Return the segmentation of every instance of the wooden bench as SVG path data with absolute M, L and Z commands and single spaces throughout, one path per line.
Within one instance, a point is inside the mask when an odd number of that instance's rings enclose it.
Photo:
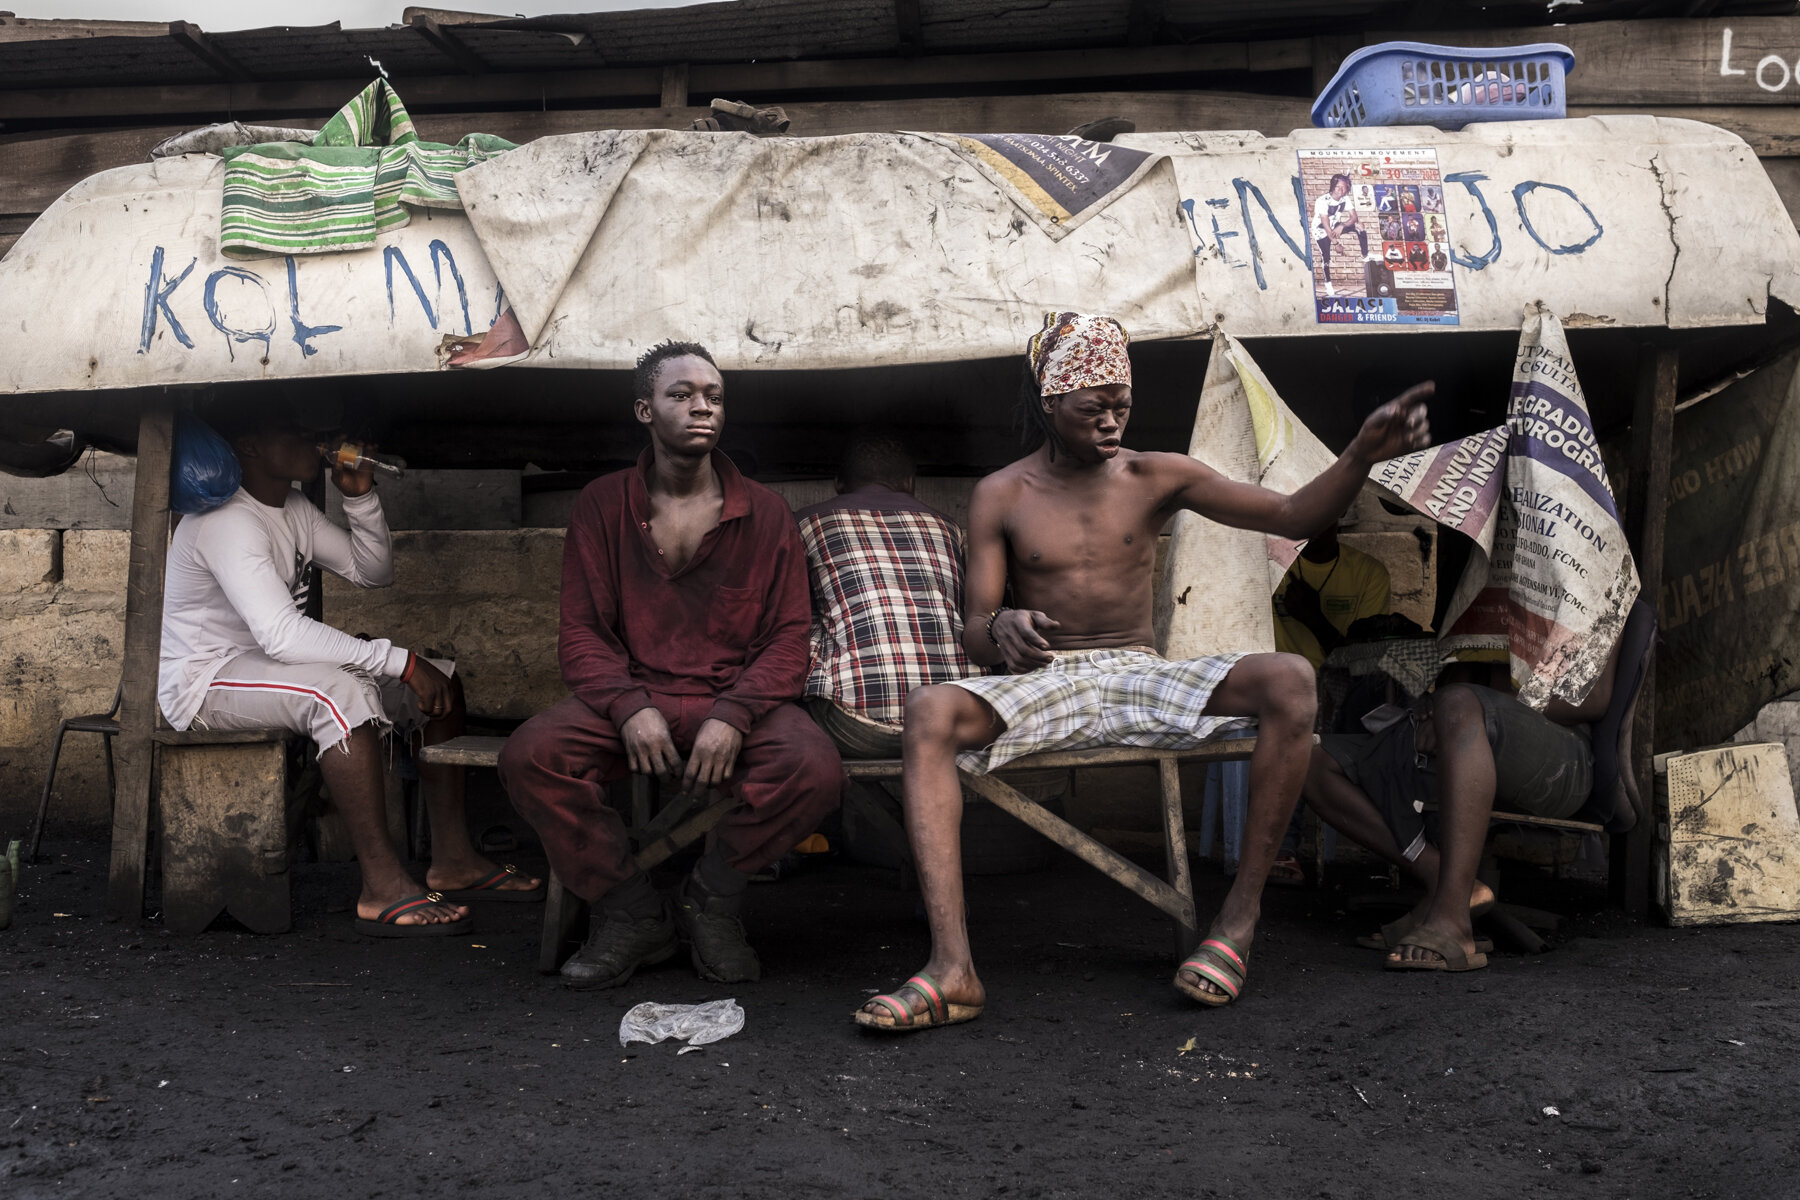
M 1183 764 L 1248 760 L 1257 745 L 1254 737 L 1213 742 L 1191 750 L 1111 748 L 1032 755 L 1011 761 L 995 775 L 978 776 L 959 771 L 964 786 L 1077 856 L 1170 916 L 1175 922 L 1175 954 L 1178 959 L 1190 952 L 1199 935 L 1180 793 L 1179 767 Z M 1158 770 L 1167 873 L 1166 878 L 1144 869 L 1019 793 L 1003 779 L 1014 772 L 1148 765 Z M 711 830 L 735 803 L 719 798 L 697 813 L 698 796 L 679 800 L 652 817 L 648 778 L 634 775 L 629 823 L 638 850 L 634 859 L 647 871 Z M 552 872 L 548 885 L 539 967 L 545 973 L 554 973 L 585 937 L 589 905 L 567 892 Z M 434 764 L 495 767 L 504 738 L 465 736 L 424 748 L 419 760 Z M 844 769 L 851 780 L 892 780 L 902 777 L 901 759 L 846 760 Z

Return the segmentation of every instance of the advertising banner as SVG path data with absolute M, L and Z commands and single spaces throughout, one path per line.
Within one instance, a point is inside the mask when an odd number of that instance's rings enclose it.
M 1458 325 L 1458 306 L 1443 182 L 1434 147 L 1405 147 L 1359 150 L 1333 148 L 1297 150 L 1308 237 L 1312 245 L 1312 276 L 1316 319 L 1321 324 Z

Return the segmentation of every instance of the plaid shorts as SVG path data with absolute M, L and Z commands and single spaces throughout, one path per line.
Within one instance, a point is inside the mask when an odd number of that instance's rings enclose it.
M 975 774 L 989 773 L 1015 758 L 1034 753 L 1116 746 L 1162 749 L 1190 749 L 1231 731 L 1254 726 L 1254 718 L 1202 715 L 1211 695 L 1244 654 L 1227 654 L 1171 662 L 1154 653 L 1135 649 L 1059 652 L 1051 664 L 1023 674 L 987 676 L 951 681 L 951 685 L 969 690 L 991 706 L 1007 727 L 1000 737 L 984 749 L 959 754 L 958 766 Z

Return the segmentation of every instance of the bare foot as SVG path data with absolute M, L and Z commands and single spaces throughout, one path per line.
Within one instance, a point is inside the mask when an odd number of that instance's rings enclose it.
M 1416 927 L 1415 931 L 1432 930 L 1455 942 L 1465 956 L 1471 957 L 1480 952 L 1471 930 L 1465 921 L 1462 929 L 1427 921 Z M 1441 964 L 1446 962 L 1445 956 L 1423 946 L 1412 944 L 1404 944 L 1388 952 L 1387 961 L 1393 963 Z
M 426 882 L 432 890 L 446 892 L 474 887 L 503 869 L 510 871 L 506 878 L 487 890 L 498 891 L 533 891 L 542 885 L 539 879 L 513 869 L 510 864 L 503 868 L 480 856 L 475 856 L 465 860 L 449 861 L 434 859 L 427 873 Z
M 1358 944 L 1373 949 L 1393 948 L 1387 944 L 1388 931 L 1392 930 L 1394 940 L 1424 923 L 1431 912 L 1435 897 L 1429 892 L 1405 916 L 1367 936 L 1358 940 Z M 1497 896 L 1488 885 L 1477 881 L 1472 890 L 1470 900 L 1471 919 L 1479 912 L 1484 913 L 1494 905 Z
M 925 976 L 936 985 L 945 1009 L 981 1009 L 985 1004 L 985 991 L 972 966 L 940 967 L 929 963 L 916 977 Z M 887 994 L 890 998 L 900 1001 L 915 1018 L 929 1013 L 934 1006 L 920 984 L 909 982 Z M 865 1014 L 878 1019 L 883 1024 L 896 1021 L 896 1015 L 888 1005 L 871 999 L 858 1010 L 858 1016 Z

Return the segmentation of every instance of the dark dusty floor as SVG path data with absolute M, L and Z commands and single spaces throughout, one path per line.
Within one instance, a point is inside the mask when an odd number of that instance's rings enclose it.
M 725 988 L 698 983 L 682 958 L 614 993 L 572 994 L 534 973 L 537 906 L 487 906 L 474 938 L 382 944 L 357 938 L 340 906 L 353 889 L 353 867 L 297 867 L 295 932 L 274 938 L 219 930 L 190 939 L 101 920 L 105 854 L 73 841 L 27 874 L 14 929 L 0 934 L 0 1196 L 498 1197 L 592 1195 L 608 1185 L 632 1196 L 1128 1196 L 1361 1197 L 1421 1196 L 1778 1197 L 1800 1194 L 1800 1125 L 1793 1117 L 1800 1063 L 1800 937 L 1787 925 L 1680 931 L 1630 924 L 1589 889 L 1553 893 L 1569 920 L 1549 955 L 1501 955 L 1485 973 L 1396 977 L 1349 940 L 1373 919 L 1343 915 L 1344 891 L 1271 892 L 1243 1004 L 1201 1011 L 1170 990 L 1170 928 L 1155 912 L 1073 861 L 1029 875 L 972 879 L 972 931 L 992 1003 L 978 1023 L 901 1039 L 862 1034 L 847 1017 L 870 989 L 891 987 L 922 962 L 925 940 L 910 898 L 849 865 L 827 864 L 755 893 L 751 927 L 767 967 L 764 983 Z M 691 1001 L 737 997 L 749 1022 L 732 1040 L 678 1058 L 675 1044 L 620 1050 L 618 1019 L 640 1000 Z M 1202 867 L 1203 912 L 1222 894 L 1223 879 Z M 1552 894 L 1508 882 L 1511 898 L 1544 901 Z

